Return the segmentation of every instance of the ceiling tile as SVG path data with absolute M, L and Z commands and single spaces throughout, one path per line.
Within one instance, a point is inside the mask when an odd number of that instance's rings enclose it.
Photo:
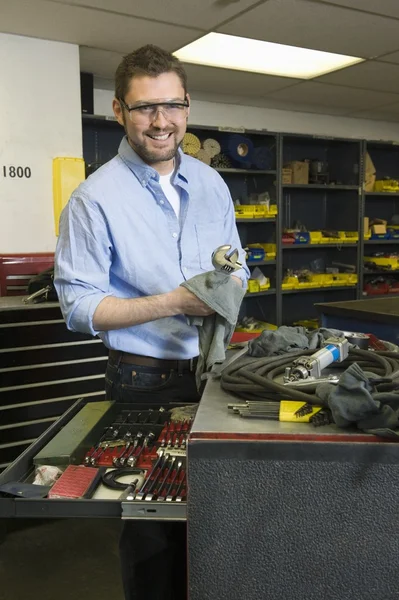
M 399 102 L 395 104 L 373 110 L 359 111 L 350 112 L 349 116 L 354 117 L 368 119 L 381 120 L 388 121 L 392 121 L 399 122 Z
M 398 64 L 399 64 L 399 51 L 397 52 L 391 53 L 379 58 L 378 60 L 381 61 L 389 63 Z
M 373 61 L 367 61 L 367 62 L 340 70 L 321 77 L 317 78 L 317 82 L 345 85 L 349 87 L 397 93 L 399 94 L 399 65 L 385 63 Z
M 113 79 L 115 74 L 116 69 L 122 59 L 123 54 L 116 53 L 99 49 L 82 46 L 79 48 L 80 60 L 80 71 L 92 73 L 97 77 L 107 79 Z
M 94 11 L 90 9 L 39 0 L 14 0 L 2 5 L 0 28 L 2 32 L 73 43 L 120 52 L 127 53 L 151 41 L 155 41 L 159 45 L 167 50 L 172 51 L 192 41 L 198 37 L 198 31 L 173 25 L 169 25 L 145 20 L 102 12 Z
M 394 103 L 399 100 L 399 95 L 359 89 L 313 82 L 304 82 L 283 90 L 269 94 L 267 98 L 272 98 L 277 100 L 288 101 L 300 104 L 306 104 L 321 107 L 327 107 L 331 106 L 349 110 L 363 110 Z
M 127 0 L 113 0 L 112 4 L 109 0 L 50 0 L 53 2 L 70 4 L 80 6 L 91 7 L 134 16 L 205 30 L 213 29 L 217 25 L 236 15 L 259 2 L 259 0 L 148 0 L 142 2 Z
M 225 94 L 252 96 L 263 96 L 269 93 L 297 83 L 299 80 L 287 78 L 263 75 L 234 70 L 201 66 L 197 65 L 184 64 L 188 76 L 189 90 L 215 93 L 219 91 Z
M 378 0 L 378 2 L 375 0 L 317 0 L 321 3 L 328 3 L 372 13 L 394 17 L 399 19 L 399 4 L 397 0 Z
M 244 36 L 267 41 L 321 50 L 365 58 L 370 58 L 399 49 L 398 22 L 385 17 L 378 17 L 365 13 L 336 6 L 302 0 L 268 0 L 267 2 L 251 10 L 218 29 L 218 31 L 229 34 Z

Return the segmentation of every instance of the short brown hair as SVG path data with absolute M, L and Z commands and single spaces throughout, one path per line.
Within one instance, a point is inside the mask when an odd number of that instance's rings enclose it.
M 125 96 L 128 91 L 131 80 L 134 76 L 145 76 L 155 77 L 168 72 L 175 72 L 179 77 L 186 95 L 187 91 L 187 75 L 181 62 L 170 53 L 154 45 L 146 45 L 125 56 L 122 60 L 117 69 L 115 75 L 115 97 L 124 100 Z

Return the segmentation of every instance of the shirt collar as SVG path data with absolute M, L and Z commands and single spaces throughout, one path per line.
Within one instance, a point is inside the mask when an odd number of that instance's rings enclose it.
M 120 144 L 118 152 L 122 159 L 136 176 L 143 187 L 147 186 L 150 179 L 154 179 L 159 182 L 159 174 L 155 169 L 143 161 L 139 155 L 133 150 L 128 141 L 126 136 L 124 136 Z M 179 149 L 176 158 L 178 165 L 175 175 L 175 180 L 181 178 L 186 182 L 188 182 L 187 173 L 187 158 L 180 147 Z

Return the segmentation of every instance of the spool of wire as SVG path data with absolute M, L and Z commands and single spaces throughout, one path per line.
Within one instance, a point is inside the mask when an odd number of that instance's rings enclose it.
M 182 148 L 184 153 L 194 157 L 196 157 L 201 148 L 201 143 L 198 137 L 191 133 L 186 133 L 183 139 L 182 144 Z
M 252 165 L 254 147 L 252 141 L 248 138 L 239 134 L 232 134 L 227 137 L 223 145 L 223 151 L 233 162 L 244 168 L 248 168 Z
M 218 155 L 221 151 L 221 147 L 218 141 L 214 139 L 210 138 L 207 138 L 203 143 L 203 148 L 210 157 L 211 159 Z
M 206 164 L 209 166 L 210 166 L 211 162 L 211 158 L 205 149 L 200 149 L 197 154 L 196 157 L 197 159 Z
M 260 170 L 269 170 L 272 168 L 273 160 L 273 156 L 271 151 L 268 147 L 262 146 L 263 147 L 258 147 L 254 149 L 252 162 L 254 167 Z

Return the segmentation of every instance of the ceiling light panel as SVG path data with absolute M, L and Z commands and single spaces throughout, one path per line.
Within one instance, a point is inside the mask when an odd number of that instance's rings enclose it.
M 230 35 L 212 32 L 191 43 L 174 53 L 181 61 L 188 63 L 286 77 L 305 79 L 311 79 L 364 61 L 360 58 L 284 45 Z

